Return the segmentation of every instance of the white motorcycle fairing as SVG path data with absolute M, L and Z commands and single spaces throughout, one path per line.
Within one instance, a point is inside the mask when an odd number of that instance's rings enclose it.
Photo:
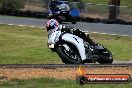
M 55 44 L 58 40 L 59 42 L 59 36 L 61 35 L 61 31 L 51 31 L 49 32 L 48 33 L 48 44 Z
M 63 35 L 61 39 L 71 43 L 71 44 L 75 45 L 78 50 L 82 60 L 85 60 L 86 58 L 85 50 L 83 42 L 83 38 L 82 40 L 80 37 L 73 35 L 69 33 L 67 33 Z

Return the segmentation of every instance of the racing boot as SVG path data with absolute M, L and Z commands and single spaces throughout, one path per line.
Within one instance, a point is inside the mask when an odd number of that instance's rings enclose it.
M 86 36 L 86 39 L 85 40 L 94 47 L 98 46 L 97 45 L 97 43 L 92 39 L 94 38 L 90 38 L 88 33 Z

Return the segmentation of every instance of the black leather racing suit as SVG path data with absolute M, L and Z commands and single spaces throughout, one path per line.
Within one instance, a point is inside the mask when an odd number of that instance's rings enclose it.
M 76 29 L 70 26 L 62 26 L 61 31 L 64 32 L 73 34 L 81 38 L 90 44 L 94 46 L 96 46 L 96 44 L 89 36 L 89 34 L 86 35 L 84 32 L 78 29 Z
M 57 8 L 58 3 L 51 3 L 49 4 L 49 8 L 52 12 L 52 10 L 58 10 L 58 6 Z

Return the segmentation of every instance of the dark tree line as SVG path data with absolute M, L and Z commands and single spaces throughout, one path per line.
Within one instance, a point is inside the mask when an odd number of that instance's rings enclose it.
M 0 13 L 2 13 L 7 14 L 12 13 L 23 8 L 24 8 L 25 0 L 0 0 Z M 111 20 L 117 20 L 117 19 L 119 12 L 120 0 L 109 0 L 109 4 L 108 2 L 109 7 L 108 10 L 109 8 L 109 12 L 108 19 Z M 67 0 L 70 1 L 75 1 L 80 3 L 80 6 L 79 4 L 80 9 L 84 9 L 82 8 L 84 7 L 83 4 L 82 0 Z M 50 0 L 46 0 L 47 5 L 48 5 L 48 1 Z
M 23 8 L 24 8 L 24 0 L 0 0 L 0 13 L 6 13 L 4 14 L 9 13 L 15 12 L 15 11 L 20 9 Z

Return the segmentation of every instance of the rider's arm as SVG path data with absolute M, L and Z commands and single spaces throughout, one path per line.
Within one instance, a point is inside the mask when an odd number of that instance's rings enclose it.
M 61 25 L 60 28 L 62 32 L 71 33 L 72 33 L 72 29 L 74 29 L 72 27 L 68 26 Z
M 86 36 L 86 34 L 82 31 L 79 29 L 74 29 L 73 35 L 74 34 L 80 36 Z
M 85 36 L 85 33 L 82 31 L 78 29 L 76 29 L 70 26 L 67 26 L 61 25 L 61 28 L 60 28 L 62 32 L 70 33 L 76 35 L 81 36 Z

